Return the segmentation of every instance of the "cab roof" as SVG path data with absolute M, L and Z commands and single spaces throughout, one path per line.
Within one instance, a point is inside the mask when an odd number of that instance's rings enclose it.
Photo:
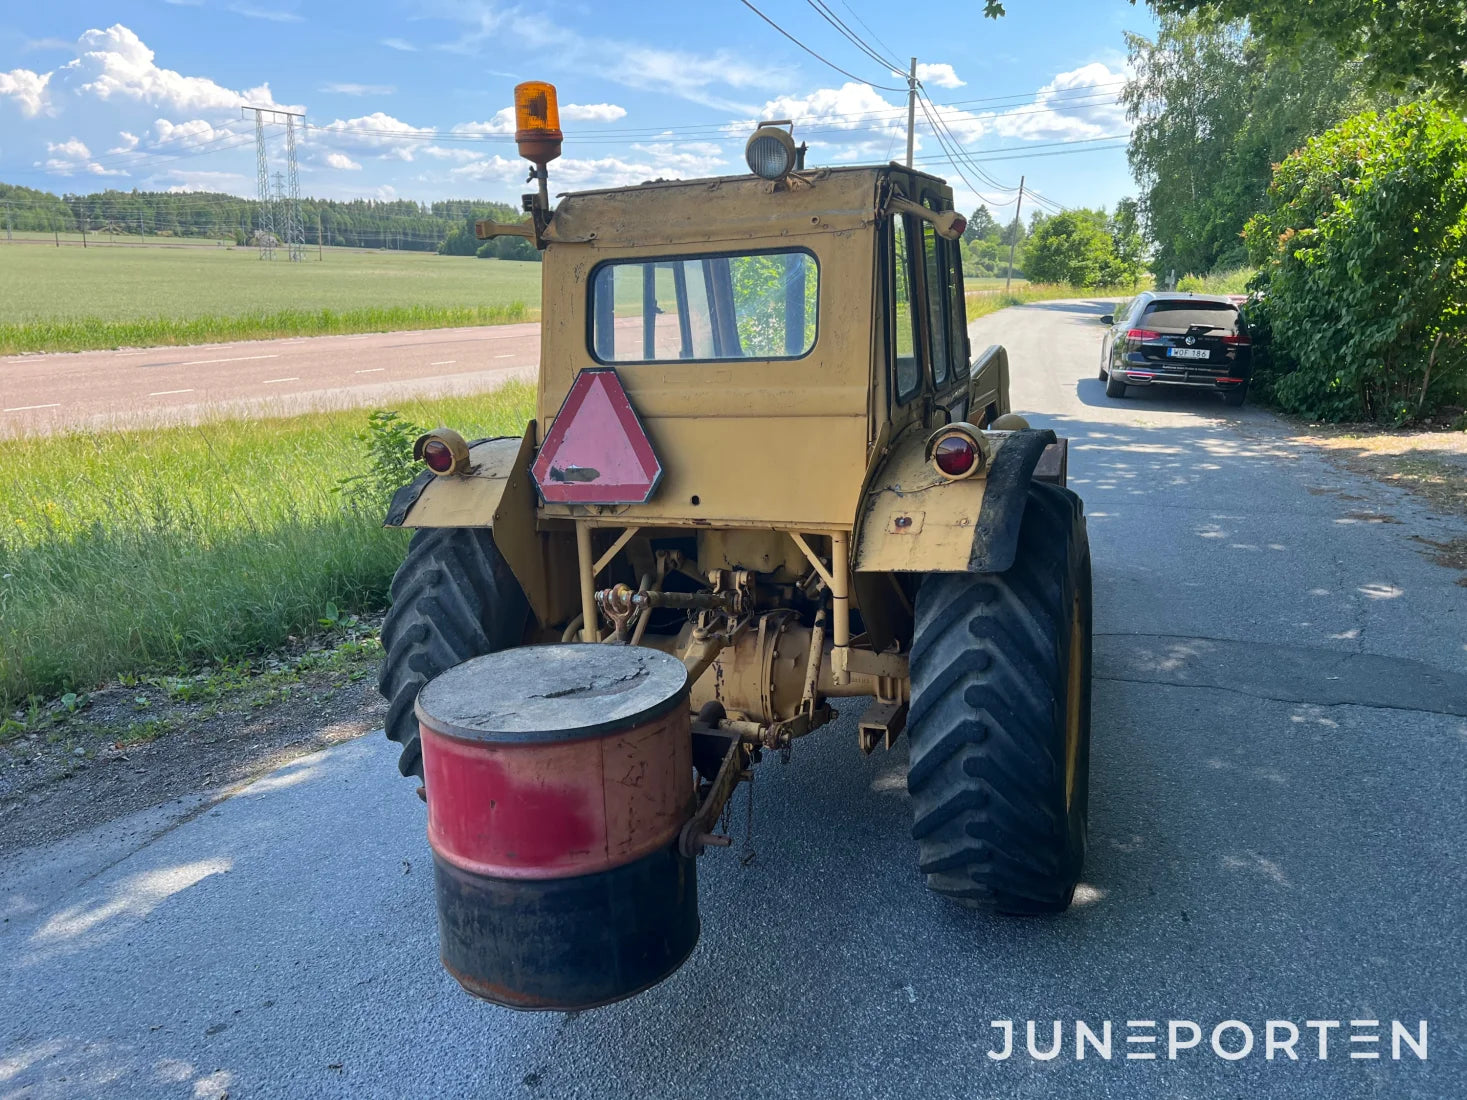
M 893 177 L 907 190 L 935 196 L 950 206 L 952 193 L 942 179 L 894 163 L 874 166 L 822 167 L 797 172 L 778 187 L 752 174 L 685 180 L 656 180 L 633 186 L 561 194 L 545 239 L 552 244 L 582 244 L 600 248 L 752 241 L 863 229 L 875 223 L 879 181 Z

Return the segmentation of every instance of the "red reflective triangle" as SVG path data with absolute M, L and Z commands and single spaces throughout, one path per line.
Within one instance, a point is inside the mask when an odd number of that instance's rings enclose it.
M 601 504 L 644 503 L 650 498 L 660 480 L 663 469 L 614 369 L 608 368 L 581 369 L 565 399 L 530 471 L 544 500 L 549 503 Z

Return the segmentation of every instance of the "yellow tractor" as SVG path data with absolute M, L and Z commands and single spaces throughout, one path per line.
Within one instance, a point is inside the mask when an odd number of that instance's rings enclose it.
M 1010 413 L 1005 349 L 970 350 L 959 245 L 964 223 L 943 180 L 901 165 L 809 167 L 787 121 L 761 122 L 745 147 L 749 174 L 570 193 L 551 204 L 546 179 L 561 142 L 553 87 L 535 82 L 516 88 L 519 150 L 533 164 L 525 225 L 479 224 L 479 236 L 527 235 L 543 254 L 543 316 L 536 416 L 518 437 L 468 441 L 446 426 L 416 441 L 423 474 L 395 495 L 386 523 L 417 530 L 392 586 L 380 683 L 403 774 L 423 776 L 418 695 L 432 678 L 471 659 L 513 647 L 646 647 L 683 663 L 699 785 L 683 853 L 718 843 L 717 814 L 764 753 L 780 754 L 834 717 L 832 699 L 865 700 L 854 747 L 866 754 L 909 737 L 908 776 L 920 870 L 937 893 L 1018 915 L 1059 912 L 1071 903 L 1086 845 L 1090 705 L 1091 579 L 1082 501 L 1066 487 L 1066 442 Z

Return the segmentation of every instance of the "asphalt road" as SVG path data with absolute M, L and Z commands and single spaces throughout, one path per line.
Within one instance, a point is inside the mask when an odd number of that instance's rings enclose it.
M 8 855 L 0 872 L 0 1097 L 79 1096 L 892 1097 L 1219 1096 L 1438 1097 L 1467 1095 L 1467 877 L 1460 850 L 1467 805 L 1467 590 L 1411 540 L 1464 534 L 1397 491 L 1335 470 L 1302 448 L 1267 414 L 1188 395 L 1106 400 L 1097 381 L 1098 304 L 1054 304 L 999 313 L 974 326 L 977 346 L 999 338 L 1011 348 L 1016 405 L 1072 437 L 1071 484 L 1086 498 L 1094 557 L 1097 637 L 1090 857 L 1077 905 L 1062 918 L 1024 921 L 974 914 L 926 893 L 915 870 L 901 745 L 890 755 L 856 754 L 853 701 L 837 724 L 798 744 L 789 767 L 770 759 L 757 772 L 751 866 L 717 849 L 700 861 L 703 939 L 688 964 L 664 984 L 631 1002 L 577 1015 L 520 1015 L 469 1000 L 438 968 L 423 809 L 377 736 L 302 759 L 226 801 L 187 800 L 50 850 Z M 1211 1052 L 1212 1028 L 1231 1019 L 1250 1025 L 1254 1050 L 1236 1062 Z M 1428 1022 L 1428 1057 L 1391 1058 L 1390 1021 Z M 1075 1058 L 1075 1020 L 1114 1034 L 1113 1058 Z M 1264 1058 L 1266 1020 L 1292 1021 L 1299 1060 Z M 1167 1059 L 1168 1020 L 1200 1023 L 1201 1045 Z M 1024 1052 L 1028 1019 L 1043 1052 L 1063 1020 L 1061 1055 L 1046 1062 Z M 1016 1022 L 1017 1051 L 995 1061 L 1001 1020 Z M 1340 1021 L 1321 1061 L 1313 1021 Z M 1223 1050 L 1239 1050 L 1241 1030 L 1221 1032 Z
M 480 391 L 511 377 L 532 377 L 539 361 L 539 324 L 529 324 L 242 342 L 184 347 L 0 357 L 0 436 L 49 432 L 67 428 L 114 427 L 193 420 L 223 412 L 250 414 L 290 412 L 425 394 Z

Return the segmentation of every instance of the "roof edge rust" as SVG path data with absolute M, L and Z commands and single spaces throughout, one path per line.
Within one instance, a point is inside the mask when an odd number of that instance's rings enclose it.
M 908 171 L 893 165 L 802 170 L 776 185 L 752 175 L 647 182 L 639 186 L 568 193 L 561 195 L 544 238 L 548 244 L 628 247 L 716 243 L 857 231 L 872 225 L 877 217 L 877 183 L 884 176 Z M 716 194 L 720 207 L 716 222 L 708 217 L 706 199 Z

